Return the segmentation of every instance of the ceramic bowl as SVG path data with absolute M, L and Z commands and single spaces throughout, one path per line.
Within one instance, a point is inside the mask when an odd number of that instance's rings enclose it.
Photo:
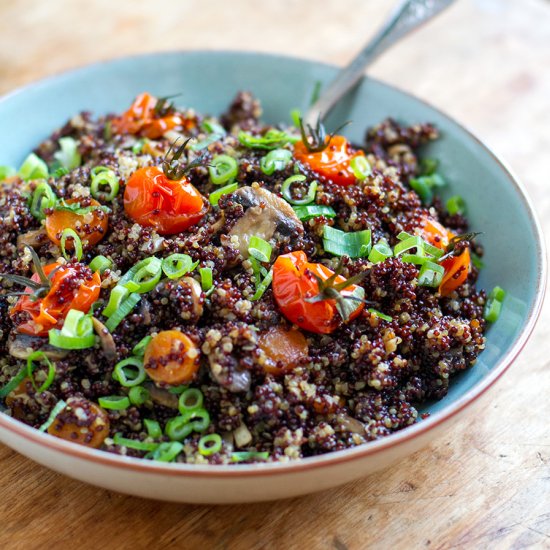
M 448 434 L 453 422 L 462 415 L 504 374 L 524 345 L 533 328 L 541 307 L 546 279 L 546 267 L 542 233 L 524 189 L 497 158 L 467 130 L 428 104 L 381 82 L 368 78 L 334 111 L 328 121 L 329 128 L 344 120 L 354 120 L 345 132 L 354 142 L 362 142 L 365 128 L 389 116 L 406 123 L 430 121 L 440 129 L 442 138 L 428 147 L 427 155 L 440 159 L 442 172 L 450 183 L 445 193 L 462 195 L 466 201 L 472 228 L 483 231 L 482 241 L 486 250 L 479 286 L 489 289 L 498 284 L 509 292 L 499 321 L 487 331 L 487 347 L 473 368 L 454 377 L 447 397 L 424 408 L 431 416 L 402 431 L 364 446 L 289 463 L 225 466 L 203 466 L 158 463 L 119 456 L 79 446 L 42 433 L 0 413 L 0 440 L 31 459 L 69 476 L 113 490 L 155 499 L 199 503 L 219 503 L 257 501 L 295 496 L 336 486 L 384 467 L 422 447 L 444 430 Z M 126 58 L 90 66 L 47 79 L 10 94 L 0 101 L 0 163 L 18 165 L 28 151 L 74 114 L 85 109 L 97 114 L 124 110 L 135 95 L 146 90 L 159 96 L 183 92 L 178 102 L 206 113 L 220 114 L 238 90 L 250 90 L 262 101 L 265 120 L 273 123 L 288 119 L 291 108 L 306 108 L 315 82 L 329 82 L 338 68 L 297 58 L 233 52 L 174 52 Z

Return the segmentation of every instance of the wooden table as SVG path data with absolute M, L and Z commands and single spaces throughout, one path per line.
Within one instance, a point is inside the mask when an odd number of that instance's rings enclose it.
M 482 417 L 465 421 L 430 447 L 379 474 L 338 489 L 298 499 L 265 504 L 218 507 L 167 504 L 110 493 L 55 474 L 0 446 L 0 548 L 147 548 L 351 548 L 550 548 L 550 432 L 549 428 L 550 342 L 544 328 L 550 327 L 550 310 L 547 306 L 531 341 L 512 369 L 485 401 Z M 378 0 L 269 1 L 239 0 L 180 0 L 134 1 L 91 0 L 87 2 L 2 0 L 0 7 L 0 93 L 41 77 L 88 62 L 133 53 L 183 48 L 242 49 L 288 53 L 342 64 L 353 54 L 382 19 L 389 5 Z M 550 229 L 550 1 L 538 0 L 461 0 L 440 18 L 381 58 L 370 73 L 427 99 L 466 124 L 511 164 L 530 191 L 546 229 Z

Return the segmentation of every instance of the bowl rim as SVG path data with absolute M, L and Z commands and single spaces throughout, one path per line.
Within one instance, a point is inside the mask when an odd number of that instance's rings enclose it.
M 502 359 L 486 376 L 460 398 L 432 416 L 386 437 L 351 448 L 294 461 L 237 465 L 202 465 L 179 463 L 164 463 L 123 456 L 85 447 L 44 433 L 13 418 L 0 411 L 0 428 L 51 451 L 65 454 L 103 466 L 152 474 L 160 474 L 179 477 L 226 478 L 257 477 L 290 474 L 338 465 L 382 453 L 433 430 L 440 425 L 451 420 L 486 393 L 510 367 L 524 347 L 532 333 L 541 312 L 547 285 L 547 257 L 544 236 L 536 211 L 524 187 L 507 164 L 466 127 L 427 101 L 396 86 L 365 75 L 361 82 L 368 78 L 376 83 L 408 96 L 430 108 L 460 128 L 479 147 L 486 151 L 515 188 L 530 216 L 530 223 L 537 239 L 535 244 L 538 268 L 535 298 L 528 312 L 524 327 Z M 145 58 L 188 55 L 262 57 L 290 62 L 301 62 L 332 69 L 340 69 L 336 65 L 306 58 L 273 53 L 233 50 L 171 50 L 121 56 L 77 66 L 39 79 L 17 88 L 0 97 L 0 105 L 17 95 L 65 77 L 70 77 L 93 68 Z

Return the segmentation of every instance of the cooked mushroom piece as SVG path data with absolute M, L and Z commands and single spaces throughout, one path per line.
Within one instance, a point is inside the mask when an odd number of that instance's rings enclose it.
M 100 339 L 100 341 L 105 358 L 109 360 L 116 360 L 117 356 L 117 351 L 115 342 L 112 335 L 109 331 L 104 324 L 94 317 L 92 317 L 92 321 L 94 330 Z
M 31 230 L 26 232 L 22 234 L 17 237 L 17 246 L 20 248 L 26 245 L 33 247 L 36 247 L 41 245 L 48 241 L 48 237 L 44 228 L 39 228 L 41 229 Z
M 248 258 L 249 241 L 252 236 L 257 236 L 267 241 L 278 238 L 293 237 L 303 234 L 303 225 L 288 202 L 266 189 L 254 185 L 240 188 L 233 195 L 233 200 L 245 208 L 244 216 L 239 219 L 229 233 L 229 237 L 237 236 L 239 241 L 238 248 L 242 258 Z
M 178 395 L 170 392 L 166 389 L 160 388 L 152 382 L 145 382 L 143 385 L 150 393 L 152 401 L 155 403 L 171 409 L 178 409 Z
M 201 286 L 194 278 L 190 277 L 185 277 L 180 280 L 179 284 L 184 288 L 188 289 L 191 295 L 192 303 L 192 310 L 193 318 L 197 319 L 201 317 L 203 313 L 204 295 Z
M 49 345 L 46 338 L 37 337 L 24 334 L 17 334 L 8 342 L 8 350 L 10 355 L 18 359 L 27 359 L 34 352 L 38 350 L 42 351 L 49 359 L 56 360 L 60 360 L 66 357 L 69 352 Z

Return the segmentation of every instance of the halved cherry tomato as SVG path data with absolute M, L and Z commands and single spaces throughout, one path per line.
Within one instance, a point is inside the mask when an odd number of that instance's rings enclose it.
M 95 199 L 77 199 L 73 198 L 65 201 L 67 205 L 79 204 L 83 208 L 92 207 L 91 211 L 84 214 L 80 214 L 71 210 L 60 207 L 54 209 L 52 213 L 46 216 L 45 226 L 48 237 L 55 244 L 59 246 L 63 230 L 69 228 L 74 230 L 80 238 L 84 246 L 88 245 L 92 246 L 99 242 L 105 235 L 108 227 L 108 215 L 98 207 L 102 206 Z M 72 239 L 67 239 L 65 246 L 67 250 L 71 250 L 73 246 Z
M 202 197 L 195 187 L 184 177 L 179 180 L 170 180 L 159 167 L 146 167 L 138 170 L 132 174 L 127 183 L 124 195 L 124 207 L 127 215 L 142 226 L 153 227 L 161 235 L 180 233 L 195 224 L 205 215 L 204 202 Z
M 53 263 L 43 267 L 46 276 L 50 276 L 50 288 L 43 297 L 33 300 L 28 296 L 22 296 L 9 313 L 13 317 L 16 313 L 23 312 L 29 313 L 30 319 L 18 325 L 16 330 L 21 333 L 45 337 L 51 328 L 59 328 L 70 309 L 75 309 L 87 313 L 92 305 L 99 299 L 101 280 L 99 272 L 93 273 L 86 265 L 79 263 L 71 263 L 64 265 Z M 36 273 L 30 278 L 34 281 L 40 282 L 40 277 Z M 31 293 L 31 289 L 26 287 L 26 292 Z
M 469 249 L 467 247 L 459 256 L 452 256 L 442 261 L 440 265 L 446 270 L 439 288 L 439 291 L 442 296 L 446 296 L 459 287 L 467 280 L 471 262 Z M 445 229 L 443 225 L 429 217 L 425 217 L 421 229 L 422 237 L 433 245 L 441 249 L 445 249 L 455 234 Z
M 357 179 L 353 171 L 350 166 L 350 161 L 354 158 L 360 156 L 364 156 L 364 152 L 354 150 L 346 138 L 340 135 L 334 135 L 328 146 L 323 151 L 317 152 L 310 152 L 303 141 L 298 141 L 294 146 L 294 156 L 296 160 L 309 167 L 312 171 L 333 181 L 334 183 L 342 185 L 350 185 L 356 183 Z
M 188 119 L 177 114 L 171 114 L 163 116 L 158 114 L 155 109 L 159 100 L 148 93 L 143 93 L 138 95 L 128 110 L 120 116 L 112 119 L 111 124 L 112 131 L 117 134 L 137 134 L 152 139 L 158 139 L 167 131 L 172 129 L 187 130 L 195 126 L 196 122 L 192 119 Z
M 166 330 L 158 333 L 147 345 L 144 356 L 144 367 L 149 376 L 156 382 L 160 382 L 172 385 L 177 385 L 190 382 L 199 368 L 200 349 L 186 334 L 178 330 Z
M 313 274 L 326 281 L 334 272 L 320 263 L 309 263 L 305 251 L 296 251 L 278 257 L 273 266 L 273 277 L 272 286 L 275 299 L 280 309 L 287 319 L 302 328 L 311 332 L 328 334 L 334 331 L 342 322 L 336 307 L 336 302 L 333 298 L 312 303 L 305 300 L 317 295 L 319 291 L 319 285 Z M 353 295 L 358 289 L 357 285 L 352 285 L 340 292 L 344 297 Z M 351 313 L 349 321 L 356 318 L 364 308 L 364 304 L 358 302 L 357 308 Z M 335 282 L 337 284 L 345 281 L 344 277 L 338 276 Z
M 94 448 L 100 448 L 109 433 L 110 423 L 107 413 L 100 406 L 95 403 L 83 398 L 72 398 L 67 401 L 67 406 L 59 414 L 47 430 L 49 434 L 60 438 L 69 441 Z
M 305 336 L 298 330 L 292 329 L 287 331 L 280 327 L 272 327 L 266 332 L 259 335 L 258 344 L 267 357 L 267 362 L 262 366 L 265 372 L 276 375 L 287 373 L 294 369 L 299 363 L 308 356 L 308 345 Z

